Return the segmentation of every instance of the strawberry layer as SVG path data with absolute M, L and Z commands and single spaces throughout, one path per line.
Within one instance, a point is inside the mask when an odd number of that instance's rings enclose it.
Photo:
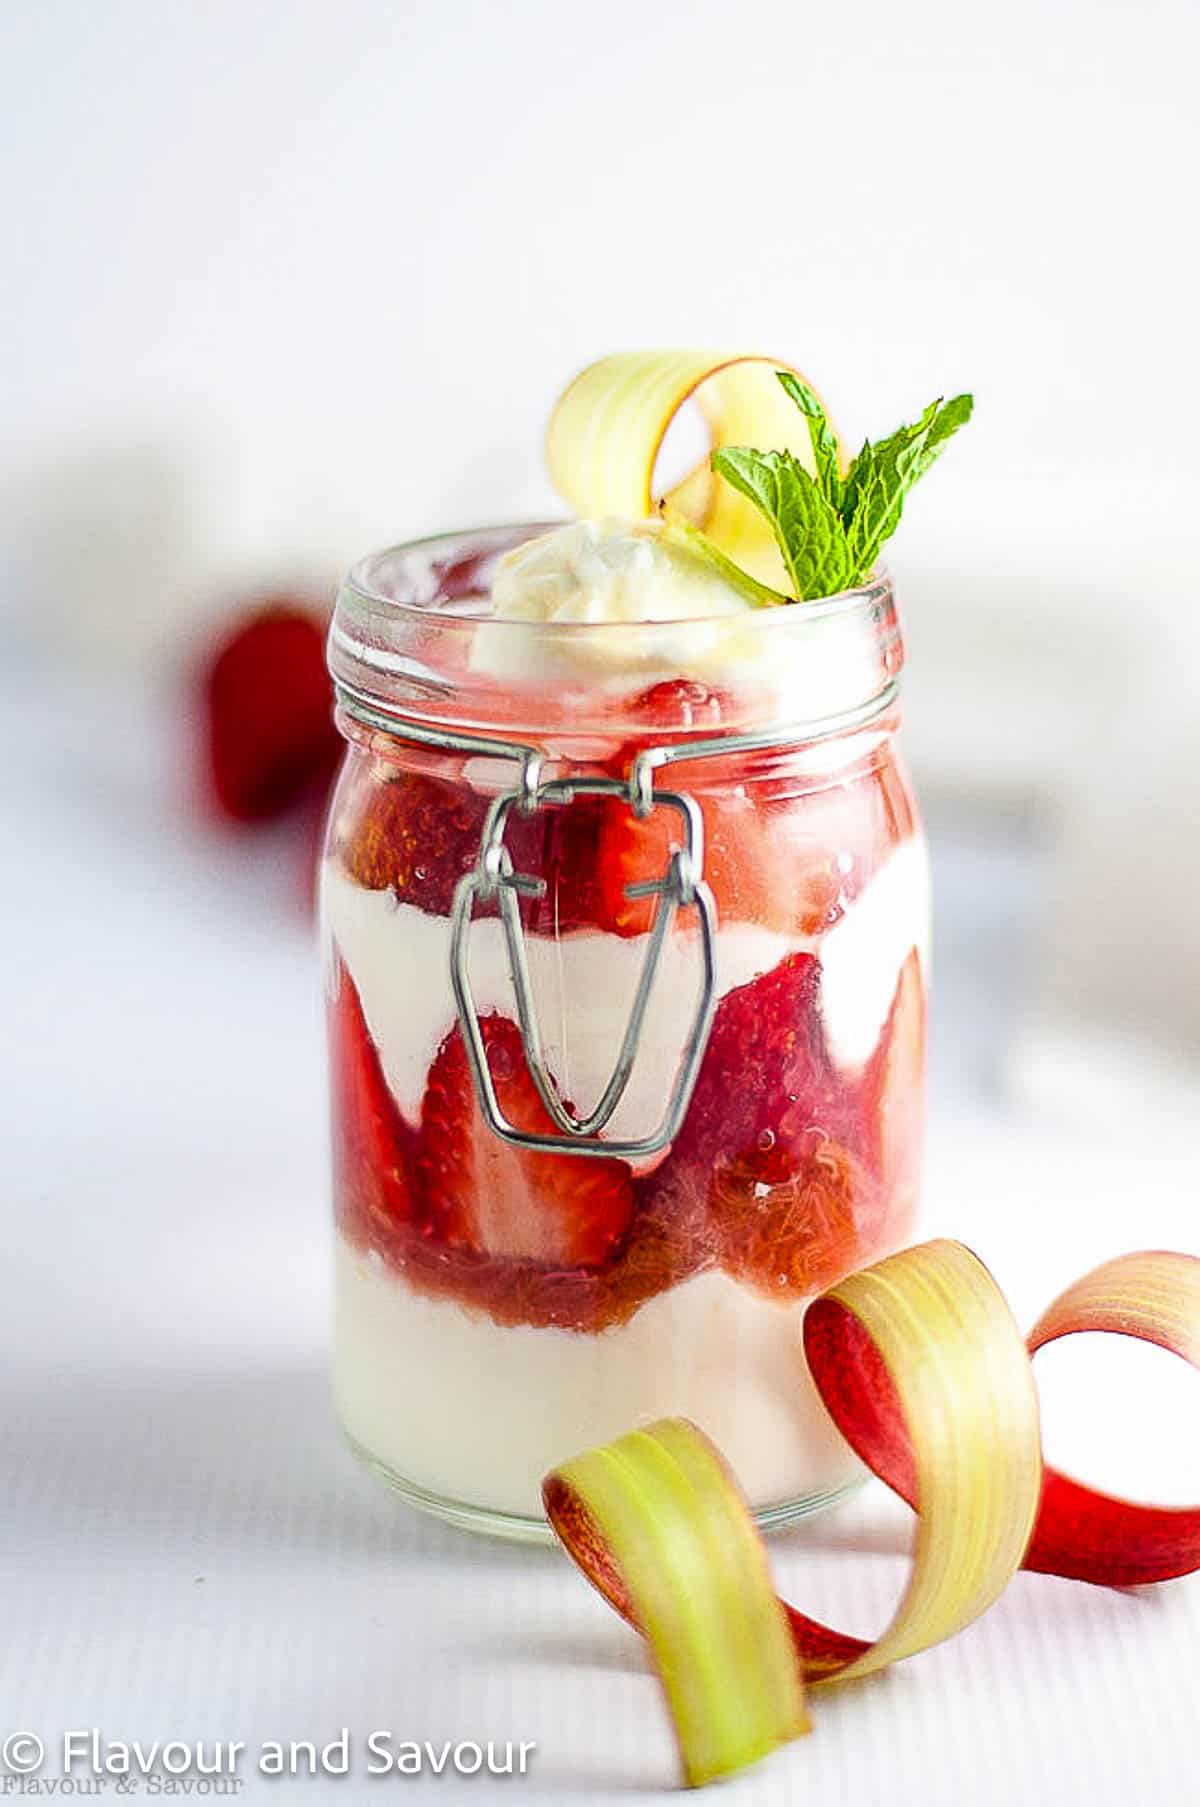
M 354 1441 L 402 1478 L 448 1499 L 530 1517 L 541 1517 L 539 1477 L 581 1448 L 616 1437 L 635 1421 L 680 1414 L 700 1422 L 722 1449 L 757 1508 L 838 1490 L 864 1472 L 837 1433 L 805 1374 L 800 1341 L 803 1303 L 776 1303 L 718 1271 L 701 1274 L 650 1300 L 627 1322 L 595 1336 L 523 1325 L 501 1326 L 449 1299 L 429 1298 L 413 1290 L 377 1256 L 337 1237 L 335 1387 L 341 1420 Z

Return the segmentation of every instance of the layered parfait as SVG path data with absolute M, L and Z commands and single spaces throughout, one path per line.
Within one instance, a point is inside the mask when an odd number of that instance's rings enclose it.
M 664 413 L 723 377 L 731 417 L 778 433 L 774 367 L 681 363 L 655 388 L 649 354 L 631 401 L 628 360 L 605 360 L 567 391 L 551 435 L 551 469 L 581 518 L 555 526 L 454 535 L 367 560 L 343 587 L 330 648 L 349 751 L 331 812 L 321 888 L 332 1074 L 337 1250 L 335 1380 L 339 1411 L 352 1444 L 410 1498 L 461 1520 L 519 1532 L 540 1519 L 539 1477 L 573 1451 L 665 1414 L 694 1418 L 722 1448 L 764 1518 L 824 1500 L 855 1479 L 855 1463 L 805 1379 L 798 1329 L 807 1300 L 841 1276 L 910 1239 L 917 1202 L 924 1081 L 927 902 L 925 857 L 913 799 L 895 744 L 900 643 L 891 589 L 874 556 L 907 488 L 949 436 L 944 405 L 847 465 L 812 390 L 784 371 L 790 444 L 730 447 L 714 402 L 706 408 L 717 451 L 666 507 L 612 514 L 614 461 L 652 469 Z M 788 487 L 837 517 L 845 545 L 783 517 Z M 687 853 L 686 811 L 662 799 L 669 791 L 693 809 L 698 843 Z M 862 527 L 864 496 L 874 498 L 876 539 Z

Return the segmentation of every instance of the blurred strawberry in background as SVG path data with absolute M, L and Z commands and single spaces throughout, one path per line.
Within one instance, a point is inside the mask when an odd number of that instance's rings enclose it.
M 306 892 L 311 896 L 311 878 L 324 807 L 342 746 L 333 718 L 333 699 L 324 650 L 328 611 L 298 595 L 272 594 L 244 606 L 223 625 L 196 668 L 199 779 L 205 804 L 219 820 L 244 826 L 293 819 L 300 839 Z
M 325 624 L 310 607 L 289 597 L 272 596 L 247 609 L 223 633 L 201 669 L 204 776 L 207 793 L 218 812 L 237 822 L 271 821 L 320 789 L 324 793 L 336 765 L 340 739 L 332 720 L 332 694 L 324 657 Z

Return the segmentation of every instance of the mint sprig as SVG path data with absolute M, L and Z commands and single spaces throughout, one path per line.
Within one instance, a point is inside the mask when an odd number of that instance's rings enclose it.
M 869 577 L 883 542 L 896 530 L 908 492 L 939 456 L 948 440 L 972 416 L 973 398 L 969 394 L 933 401 L 918 420 L 876 443 L 867 441 L 842 475 L 836 439 L 817 396 L 791 372 L 776 372 L 782 387 L 807 419 L 816 475 L 809 473 L 791 453 L 740 447 L 723 447 L 712 455 L 712 468 L 748 498 L 769 520 L 798 599 L 807 601 L 853 587 Z
M 798 599 L 832 594 L 850 585 L 852 564 L 850 547 L 836 506 L 791 453 L 734 447 L 721 449 L 713 457 L 713 467 L 754 503 L 770 522 Z

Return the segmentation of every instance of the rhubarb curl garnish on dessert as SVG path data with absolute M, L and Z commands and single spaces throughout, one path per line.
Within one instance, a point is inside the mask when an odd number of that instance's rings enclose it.
M 865 1676 L 953 1636 L 990 1608 L 1020 1567 L 1115 1587 L 1163 1581 L 1200 1569 L 1200 1508 L 1167 1509 L 1110 1498 L 1044 1466 L 1031 1354 L 1056 1337 L 1095 1330 L 1151 1342 L 1200 1366 L 1200 1259 L 1157 1251 L 1116 1258 L 1084 1277 L 1055 1301 L 1024 1344 L 1002 1295 L 986 1268 L 961 1243 L 935 1240 L 850 1275 L 813 1302 L 803 1324 L 803 1349 L 812 1381 L 840 1431 L 864 1461 L 917 1515 L 912 1574 L 889 1628 L 873 1643 L 828 1627 L 773 1596 L 763 1544 L 735 1480 L 705 1434 L 684 1420 L 664 1420 L 559 1465 L 543 1483 L 544 1508 L 566 1551 L 602 1595 L 645 1639 L 662 1680 L 687 1782 L 692 1786 L 732 1773 L 809 1728 L 804 1689 Z

